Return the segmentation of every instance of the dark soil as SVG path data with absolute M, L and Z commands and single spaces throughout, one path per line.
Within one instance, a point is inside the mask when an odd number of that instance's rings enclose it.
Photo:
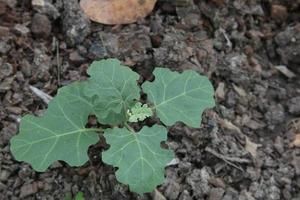
M 45 7 L 32 6 L 30 0 L 0 0 L 0 199 L 62 199 L 67 195 L 74 195 L 81 190 L 87 199 L 122 199 L 219 200 L 300 200 L 300 149 L 291 145 L 296 134 L 300 132 L 300 0 L 295 0 L 210 0 L 164 0 L 158 2 L 156 8 L 150 16 L 134 24 L 119 26 L 106 26 L 89 22 L 79 10 L 77 0 L 48 0 Z M 73 81 L 87 78 L 86 69 L 93 60 L 109 57 L 118 58 L 141 74 L 143 80 L 153 79 L 152 72 L 155 66 L 162 66 L 178 71 L 192 69 L 209 77 L 216 89 L 216 107 L 205 112 L 200 129 L 192 129 L 180 123 L 170 127 L 168 146 L 175 151 L 179 162 L 166 168 L 166 180 L 153 194 L 138 195 L 130 192 L 127 187 L 116 181 L 113 167 L 101 163 L 101 152 L 105 145 L 100 143 L 89 149 L 90 162 L 79 168 L 71 167 L 62 162 L 54 163 L 45 173 L 36 173 L 28 164 L 17 162 L 10 153 L 9 141 L 18 131 L 18 119 L 25 114 L 30 113 L 40 115 L 47 105 L 29 89 L 30 84 L 54 97 L 58 88 Z

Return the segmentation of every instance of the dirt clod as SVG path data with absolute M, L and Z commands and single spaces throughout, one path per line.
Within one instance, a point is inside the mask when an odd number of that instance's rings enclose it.
M 22 198 L 32 195 L 38 192 L 39 186 L 38 188 L 38 183 L 34 182 L 34 183 L 26 185 L 24 185 L 21 187 L 20 196 L 18 197 Z
M 300 96 L 296 97 L 295 97 L 289 100 L 288 105 L 289 112 L 293 114 L 298 115 L 300 114 Z
M 34 35 L 36 37 L 41 38 L 39 37 L 46 38 L 50 35 L 52 27 L 51 23 L 47 16 L 45 15 L 39 14 L 35 14 L 32 19 L 31 27 L 31 31 Z
M 287 8 L 285 6 L 279 5 L 272 5 L 271 12 L 271 17 L 278 22 L 284 22 L 287 18 L 288 17 Z
M 89 20 L 81 10 L 79 6 L 78 1 L 74 0 L 69 0 L 71 1 L 64 1 L 63 8 L 62 21 L 63 25 L 63 29 L 66 36 L 66 40 L 69 45 L 73 46 L 81 43 L 86 37 L 90 32 L 90 22 Z

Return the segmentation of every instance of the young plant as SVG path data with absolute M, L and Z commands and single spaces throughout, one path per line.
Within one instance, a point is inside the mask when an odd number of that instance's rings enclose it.
M 101 155 L 104 162 L 118 168 L 116 172 L 117 181 L 128 185 L 131 191 L 139 193 L 151 192 L 155 187 L 164 181 L 164 168 L 174 157 L 174 152 L 160 147 L 160 142 L 167 140 L 167 128 L 179 120 L 190 127 L 199 128 L 200 126 L 202 112 L 207 108 L 213 107 L 215 103 L 213 97 L 214 92 L 213 87 L 207 78 L 193 71 L 188 70 L 182 73 L 173 72 L 165 68 L 156 68 L 154 72 L 155 80 L 152 82 L 146 81 L 140 88 L 137 82 L 139 75 L 126 66 L 122 66 L 118 60 L 114 59 L 93 62 L 88 70 L 90 77 L 87 81 L 73 83 L 58 90 L 56 97 L 49 103 L 48 108 L 42 117 L 36 117 L 32 115 L 27 115 L 22 118 L 19 133 L 11 139 L 11 151 L 17 160 L 28 162 L 37 171 L 45 171 L 55 160 L 62 160 L 72 166 L 79 166 L 88 161 L 87 151 L 89 146 L 98 142 L 99 138 L 99 133 L 103 133 L 107 143 L 111 147 Z M 150 127 L 145 126 L 139 132 L 135 132 L 128 123 L 141 121 L 153 115 L 157 116 L 163 125 L 154 125 Z M 110 128 L 86 128 L 89 115 L 95 115 L 100 124 L 109 125 Z M 148 103 L 143 105 L 140 101 L 141 88 L 147 95 Z

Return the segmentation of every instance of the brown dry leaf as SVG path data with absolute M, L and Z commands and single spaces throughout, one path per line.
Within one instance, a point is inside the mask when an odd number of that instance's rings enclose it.
M 152 11 L 157 0 L 81 0 L 80 5 L 83 10 L 88 17 L 92 20 L 100 23 L 113 25 L 118 24 L 127 24 L 135 22 L 139 19 L 145 17 Z
M 291 146 L 298 147 L 300 147 L 300 134 L 296 134 L 294 140 L 291 144 Z

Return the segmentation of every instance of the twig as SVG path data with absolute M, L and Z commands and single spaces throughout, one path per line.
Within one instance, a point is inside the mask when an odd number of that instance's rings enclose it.
M 226 156 L 219 153 L 218 153 L 209 147 L 207 147 L 206 146 L 205 151 L 210 153 L 215 156 L 221 159 L 230 165 L 237 168 L 238 169 L 242 171 L 244 171 L 243 169 L 231 162 L 244 163 L 251 163 L 251 161 L 247 159 L 232 157 Z

